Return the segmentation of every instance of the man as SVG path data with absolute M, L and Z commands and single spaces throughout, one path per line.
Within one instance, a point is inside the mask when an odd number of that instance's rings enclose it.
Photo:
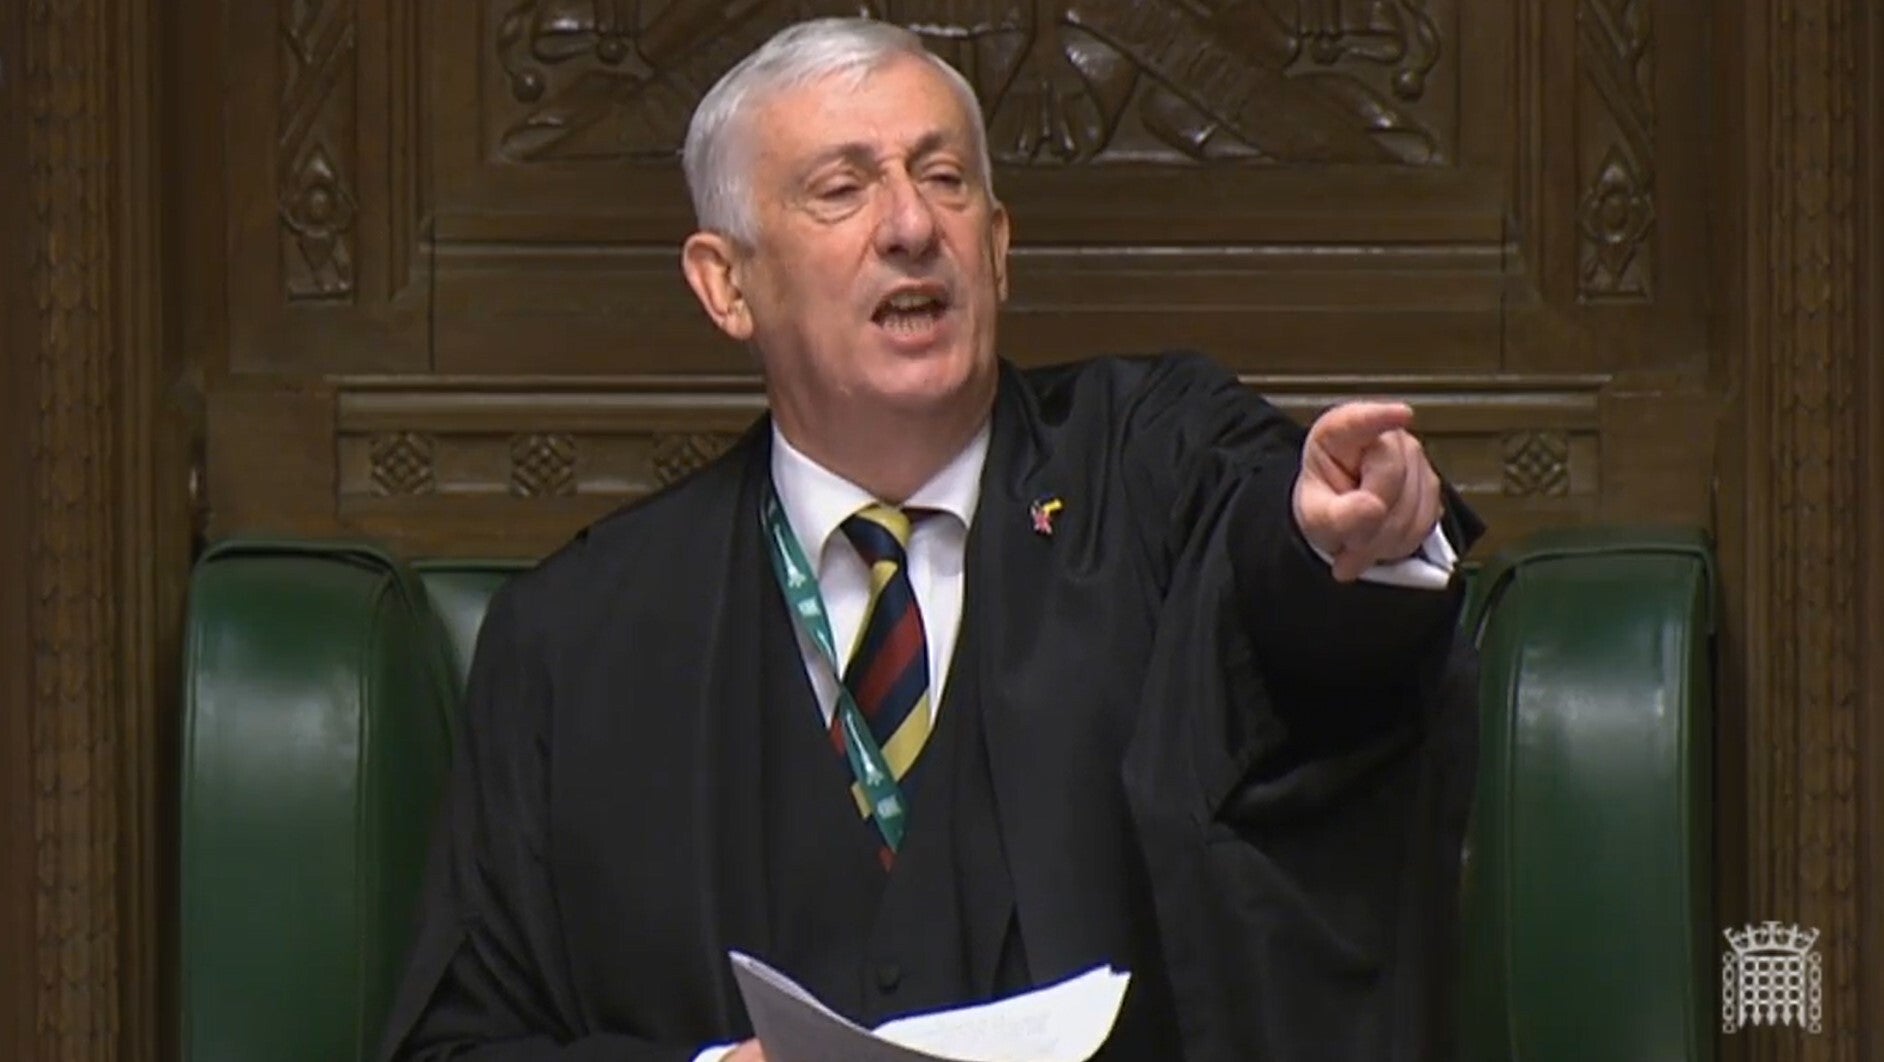
M 682 251 L 685 276 L 715 324 L 759 355 L 772 413 L 723 458 L 663 494 L 606 518 L 495 598 L 479 642 L 459 755 L 412 962 L 389 1024 L 388 1054 L 405 1059 L 761 1059 L 725 960 L 728 948 L 761 955 L 858 1020 L 998 997 L 1108 961 L 1135 974 L 1107 1059 L 1412 1058 L 1428 1047 L 1431 959 L 1458 849 L 1458 765 L 1445 769 L 1438 689 L 1458 603 L 1448 569 L 1471 530 L 1421 453 L 1404 406 L 1362 403 L 1331 410 L 1306 434 L 1201 358 L 1110 359 L 1021 373 L 995 357 L 996 314 L 1007 288 L 1008 215 L 993 194 L 981 121 L 969 86 L 902 29 L 831 19 L 789 28 L 731 72 L 699 105 L 684 154 L 701 226 Z

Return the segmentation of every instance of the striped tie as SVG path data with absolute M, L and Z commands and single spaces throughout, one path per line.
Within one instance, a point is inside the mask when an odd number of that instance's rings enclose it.
M 929 670 L 925 628 L 906 569 L 906 550 L 911 534 L 911 518 L 903 510 L 871 504 L 844 521 L 841 528 L 870 569 L 871 598 L 843 678 L 894 776 L 900 781 L 915 761 L 930 731 Z M 832 738 L 841 755 L 844 750 L 843 733 L 834 719 Z

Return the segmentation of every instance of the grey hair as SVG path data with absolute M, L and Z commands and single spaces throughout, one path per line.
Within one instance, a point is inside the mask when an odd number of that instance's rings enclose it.
M 788 26 L 732 68 L 704 96 L 691 118 L 682 153 L 683 167 L 699 228 L 721 233 L 750 247 L 757 239 L 756 209 L 749 180 L 750 156 L 746 150 L 746 115 L 753 105 L 774 95 L 836 75 L 849 79 L 853 88 L 869 75 L 900 56 L 917 56 L 931 63 L 943 75 L 969 115 L 984 191 L 993 194 L 991 165 L 980 107 L 974 89 L 956 69 L 929 51 L 915 33 L 894 24 L 862 18 L 820 18 Z

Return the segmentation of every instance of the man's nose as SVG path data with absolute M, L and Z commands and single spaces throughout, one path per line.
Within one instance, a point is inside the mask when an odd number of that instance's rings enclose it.
M 898 174 L 889 178 L 884 185 L 885 197 L 876 235 L 877 250 L 884 256 L 923 257 L 934 247 L 937 226 L 932 204 L 925 198 L 920 187 L 906 175 Z

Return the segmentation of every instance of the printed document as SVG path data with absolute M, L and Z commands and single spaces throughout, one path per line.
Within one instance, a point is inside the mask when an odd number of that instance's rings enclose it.
M 1116 1019 L 1131 974 L 1098 966 L 1062 982 L 990 1003 L 898 1018 L 869 1031 L 834 1012 L 783 973 L 748 955 L 732 951 L 730 959 L 749 1014 L 769 1062 L 821 1062 L 839 1058 L 851 1062 L 1085 1062 L 1102 1046 Z

